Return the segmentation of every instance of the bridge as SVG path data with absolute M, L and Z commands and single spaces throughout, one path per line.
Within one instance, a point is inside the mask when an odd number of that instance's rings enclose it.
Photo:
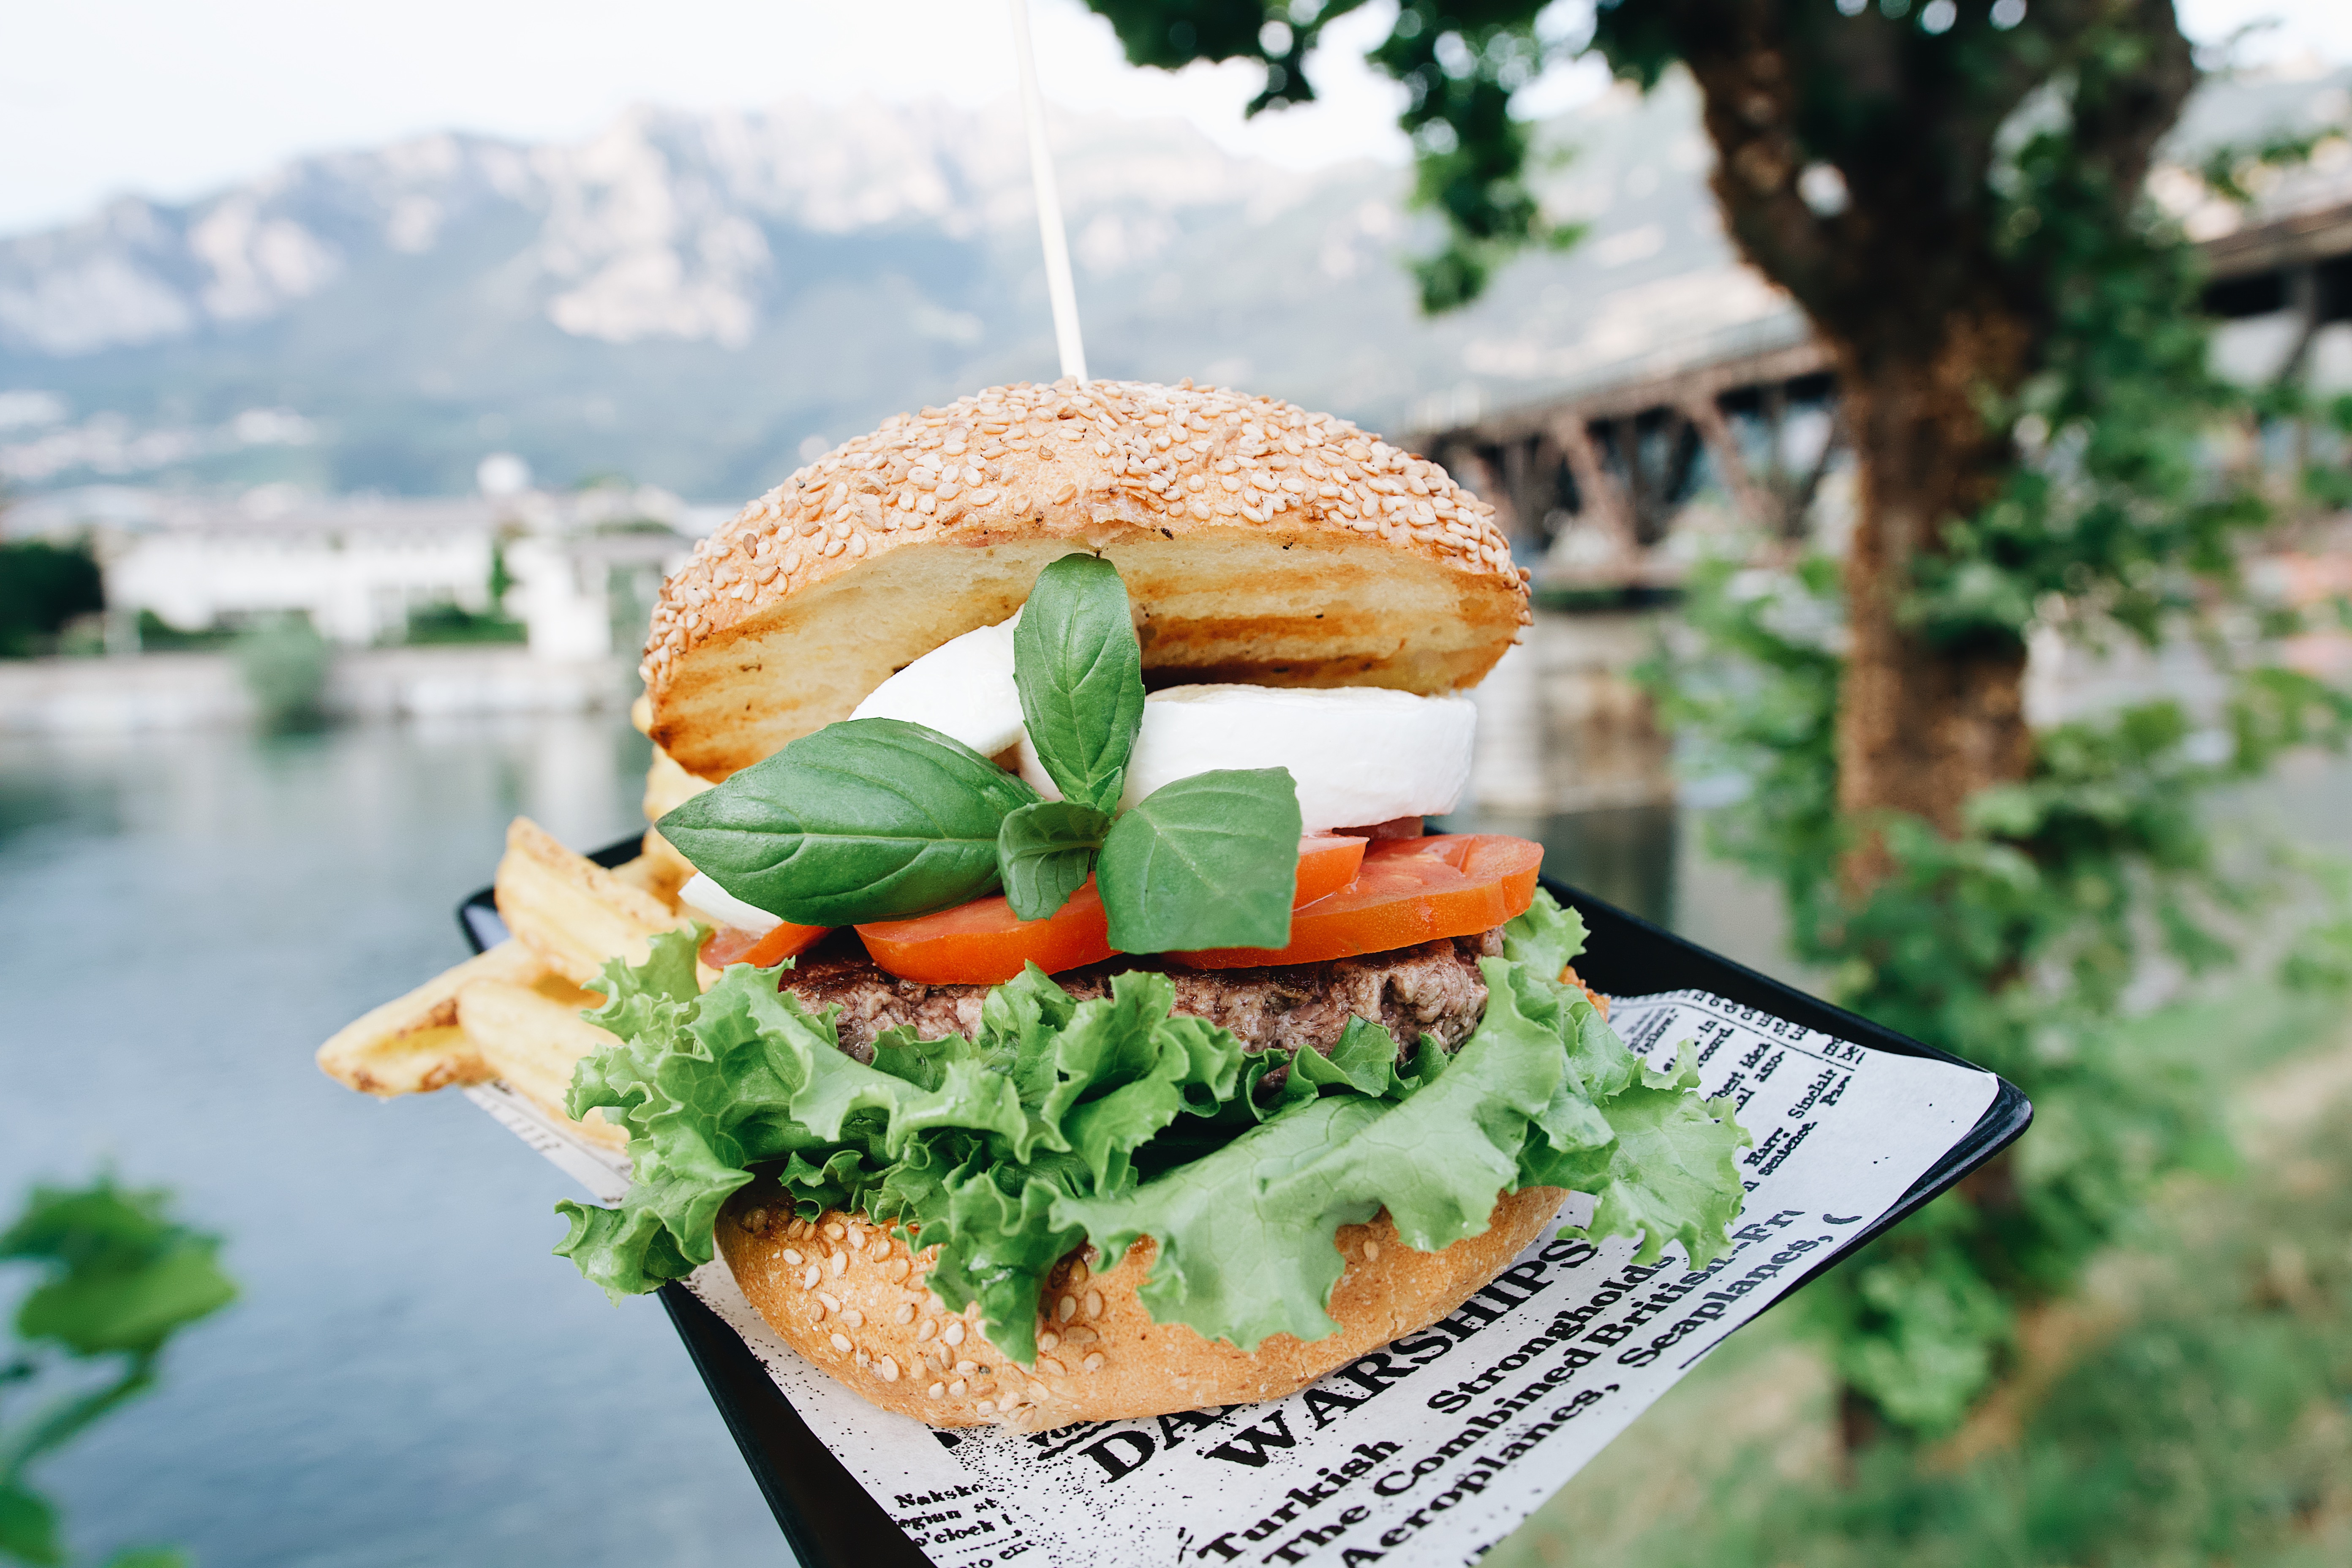
M 1710 541 L 1739 540 L 1756 554 L 1782 553 L 1811 539 L 1834 548 L 1847 515 L 1851 468 L 1831 358 L 1786 301 L 1738 331 L 1658 352 L 1548 398 L 1454 422 L 1439 417 L 1406 438 L 1496 507 L 1521 561 L 1533 566 L 1540 588 L 1570 595 L 1671 590 Z M 2210 269 L 2202 304 L 2221 323 L 2214 352 L 2223 372 L 2247 384 L 2303 382 L 2323 392 L 2352 389 L 2352 174 L 2326 170 L 2247 217 L 2190 208 L 2184 220 Z

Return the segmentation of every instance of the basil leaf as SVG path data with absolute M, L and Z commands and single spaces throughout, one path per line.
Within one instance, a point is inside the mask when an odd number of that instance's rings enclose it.
M 1141 952 L 1234 947 L 1280 948 L 1287 942 L 1295 889 L 1301 819 L 1294 780 L 1286 769 L 1211 771 L 1171 782 L 1117 819 L 1103 842 L 1095 874 L 1108 918 L 1109 941 L 1120 952 Z
M 1041 802 L 1016 809 L 1005 816 L 997 839 L 998 869 L 1012 910 L 1021 920 L 1041 920 L 1055 912 L 1086 880 L 1111 818 L 1100 810 L 1074 801 Z
M 1039 574 L 1014 634 L 1015 678 L 1030 741 L 1047 773 L 1068 800 L 1115 812 L 1144 704 L 1139 646 L 1134 631 L 1129 597 L 1115 566 L 1098 558 L 1075 553 L 1052 562 Z
M 1034 789 L 965 745 L 920 724 L 877 718 L 837 722 L 799 740 L 662 816 L 657 828 L 690 862 L 733 895 L 795 924 L 835 926 L 910 916 L 970 900 L 992 890 L 998 880 L 997 837 L 1005 815 L 1039 799 Z

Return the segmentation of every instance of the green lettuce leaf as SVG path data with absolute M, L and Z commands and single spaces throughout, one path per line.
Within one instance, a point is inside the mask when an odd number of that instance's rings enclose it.
M 1642 1236 L 1636 1263 L 1654 1263 L 1669 1241 L 1679 1242 L 1695 1264 L 1728 1251 L 1727 1228 L 1739 1211 L 1744 1191 L 1737 1169 L 1736 1150 L 1752 1144 L 1752 1137 L 1734 1121 L 1735 1102 L 1728 1097 L 1704 1102 L 1688 1091 L 1699 1081 L 1685 1042 L 1675 1075 L 1645 1074 L 1645 1082 L 1628 1088 L 1604 1103 L 1601 1112 L 1615 1135 L 1603 1182 L 1576 1184 L 1600 1196 L 1587 1236 Z
M 1396 1069 L 1398 1051 L 1394 1038 L 1385 1027 L 1358 1016 L 1351 1016 L 1328 1056 L 1303 1052 L 1293 1064 L 1293 1073 L 1318 1086 L 1344 1087 L 1363 1094 L 1376 1096 L 1391 1093 L 1402 1082 Z
M 951 1310 L 978 1302 L 990 1340 L 1016 1361 L 1032 1362 L 1039 1298 L 1051 1268 L 1089 1241 L 1111 1262 L 1146 1235 L 1159 1250 L 1142 1298 L 1155 1318 L 1251 1348 L 1275 1331 L 1313 1340 L 1333 1331 L 1328 1300 L 1344 1265 L 1331 1241 L 1338 1227 L 1388 1211 L 1408 1246 L 1432 1250 L 1485 1230 L 1498 1194 L 1539 1184 L 1594 1194 L 1593 1236 L 1636 1236 L 1645 1261 L 1675 1242 L 1699 1265 L 1724 1252 L 1743 1194 L 1732 1157 L 1746 1139 L 1725 1102 L 1700 1102 L 1689 1062 L 1661 1074 L 1625 1048 L 1582 991 L 1557 979 L 1582 945 L 1581 923 L 1543 895 L 1505 931 L 1504 956 L 1480 962 L 1490 996 L 1480 1025 L 1451 1057 L 1426 1037 L 1402 1068 L 1398 1043 L 1376 1022 L 1353 1019 L 1329 1055 L 1245 1052 L 1232 1035 L 1202 1019 L 1172 1016 L 1173 984 L 1143 970 L 1114 976 L 1109 995 L 1078 1004 L 1035 967 L 988 994 L 975 1035 L 926 1041 L 901 1028 L 877 1039 L 870 1066 L 841 1052 L 831 1019 L 777 990 L 779 972 L 731 967 L 706 994 L 694 994 L 693 932 L 661 936 L 643 966 L 607 966 L 605 1005 L 589 1016 L 618 1038 L 579 1067 L 569 1103 L 574 1116 L 599 1105 L 628 1129 L 635 1182 L 617 1209 L 563 1205 L 572 1228 L 559 1249 L 616 1297 L 679 1277 L 713 1257 L 712 1222 L 728 1197 L 756 1176 L 772 1179 L 805 1216 L 827 1207 L 859 1208 L 942 1249 L 929 1282 Z
M 1562 970 L 1583 952 L 1587 932 L 1580 914 L 1559 905 L 1549 892 L 1539 888 L 1529 910 L 1507 922 L 1505 928 L 1507 951 L 1514 960 L 1540 973 L 1546 980 L 1558 983 Z

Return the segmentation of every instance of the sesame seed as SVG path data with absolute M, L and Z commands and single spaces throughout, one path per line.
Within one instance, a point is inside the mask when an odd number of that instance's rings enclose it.
M 852 1342 L 845 1334 L 836 1331 L 830 1335 L 829 1343 L 837 1353 L 848 1353 L 852 1348 Z
M 886 1355 L 876 1363 L 875 1369 L 878 1376 L 886 1383 L 895 1383 L 900 1377 L 900 1369 L 894 1358 Z
M 1085 1311 L 1087 1318 L 1091 1321 L 1100 1316 L 1103 1307 L 1103 1299 L 1099 1290 L 1090 1290 L 1085 1298 Z
M 949 1384 L 948 1392 L 953 1396 L 961 1398 L 967 1393 L 968 1384 L 962 1379 L 959 1378 Z
M 804 1289 L 814 1289 L 822 1276 L 820 1268 L 814 1264 L 810 1264 L 802 1277 L 802 1285 Z
M 974 1408 L 977 1414 L 985 1415 L 991 1414 L 994 1409 L 993 1401 L 984 1398 L 976 1402 Z
M 830 1256 L 826 1267 L 831 1275 L 836 1279 L 841 1277 L 845 1270 L 847 1259 L 845 1254 L 835 1251 Z
M 1039 1371 L 1049 1376 L 1059 1377 L 1067 1375 L 1066 1368 L 1058 1361 L 1049 1356 L 1040 1356 L 1037 1364 Z
M 1051 1330 L 1045 1330 L 1037 1334 L 1037 1344 L 1042 1351 L 1051 1351 L 1060 1343 L 1060 1335 Z
M 1081 1363 L 1084 1370 L 1088 1373 L 1099 1371 L 1106 1362 L 1106 1357 L 1101 1352 L 1088 1353 Z
M 1364 1260 L 1369 1263 L 1377 1260 L 1381 1249 L 1376 1241 L 1366 1239 L 1362 1245 L 1361 1250 Z
M 929 1385 L 926 1391 L 927 1397 L 935 1400 L 942 1398 L 946 1392 L 946 1385 L 940 1382 L 934 1382 Z
M 1074 1297 L 1065 1296 L 1060 1299 L 1055 1310 L 1056 1321 L 1066 1323 L 1075 1316 L 1077 1309 L 1077 1303 Z
M 816 1298 L 829 1310 L 837 1311 L 841 1310 L 842 1304 L 839 1299 L 830 1292 L 819 1289 L 816 1293 Z
M 965 1324 L 961 1319 L 956 1319 L 950 1322 L 940 1335 L 943 1342 L 950 1345 L 961 1345 L 966 1336 Z
M 843 1321 L 851 1330 L 862 1329 L 865 1323 L 864 1314 L 856 1308 L 844 1310 L 841 1315 Z
M 919 1342 L 929 1341 L 938 1334 L 938 1326 L 935 1320 L 926 1318 L 918 1329 L 917 1337 Z
M 912 1303 L 901 1303 L 894 1311 L 892 1319 L 894 1323 L 903 1326 L 912 1321 L 915 1312 Z

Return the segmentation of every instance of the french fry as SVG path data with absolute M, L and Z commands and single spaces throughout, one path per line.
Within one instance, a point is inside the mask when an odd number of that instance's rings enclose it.
M 647 821 L 655 821 L 688 799 L 715 786 L 713 782 L 691 773 L 656 745 L 648 769 L 643 807 Z
M 649 827 L 644 837 L 642 856 L 618 872 L 675 907 L 678 889 L 695 872 L 695 868 L 655 829 Z M 711 782 L 689 773 L 656 745 L 648 769 L 643 808 L 648 821 L 653 823 L 685 801 L 712 787 Z
M 680 910 L 678 894 L 686 880 L 694 874 L 695 868 L 666 843 L 659 836 L 649 828 L 643 839 L 644 851 L 635 858 L 611 868 L 614 878 L 654 897 L 675 913 Z
M 460 964 L 404 995 L 373 1009 L 338 1032 L 317 1051 L 320 1069 L 352 1089 L 384 1098 L 488 1080 L 493 1072 L 458 1025 L 457 994 L 465 986 L 482 980 L 527 984 L 545 971 L 541 960 L 521 943 L 509 940 Z
M 634 964 L 646 959 L 652 935 L 690 924 L 657 898 L 566 848 L 528 818 L 518 817 L 509 830 L 507 851 L 499 867 L 493 889 L 497 907 L 509 931 L 552 972 L 581 985 L 594 981 L 606 960 L 618 956 Z
M 621 869 L 624 873 L 635 867 L 638 883 L 674 907 L 678 903 L 678 891 L 697 869 L 656 830 L 649 827 L 642 837 L 642 856 Z
M 534 985 L 497 979 L 480 980 L 465 987 L 456 998 L 459 1025 L 492 1074 L 586 1141 L 617 1151 L 626 1146 L 626 1131 L 604 1121 L 601 1111 L 593 1111 L 586 1121 L 574 1121 L 565 1114 L 564 1100 L 578 1061 L 613 1041 L 611 1036 L 581 1017 L 582 1009 L 594 1005 L 600 998 L 552 975 Z

